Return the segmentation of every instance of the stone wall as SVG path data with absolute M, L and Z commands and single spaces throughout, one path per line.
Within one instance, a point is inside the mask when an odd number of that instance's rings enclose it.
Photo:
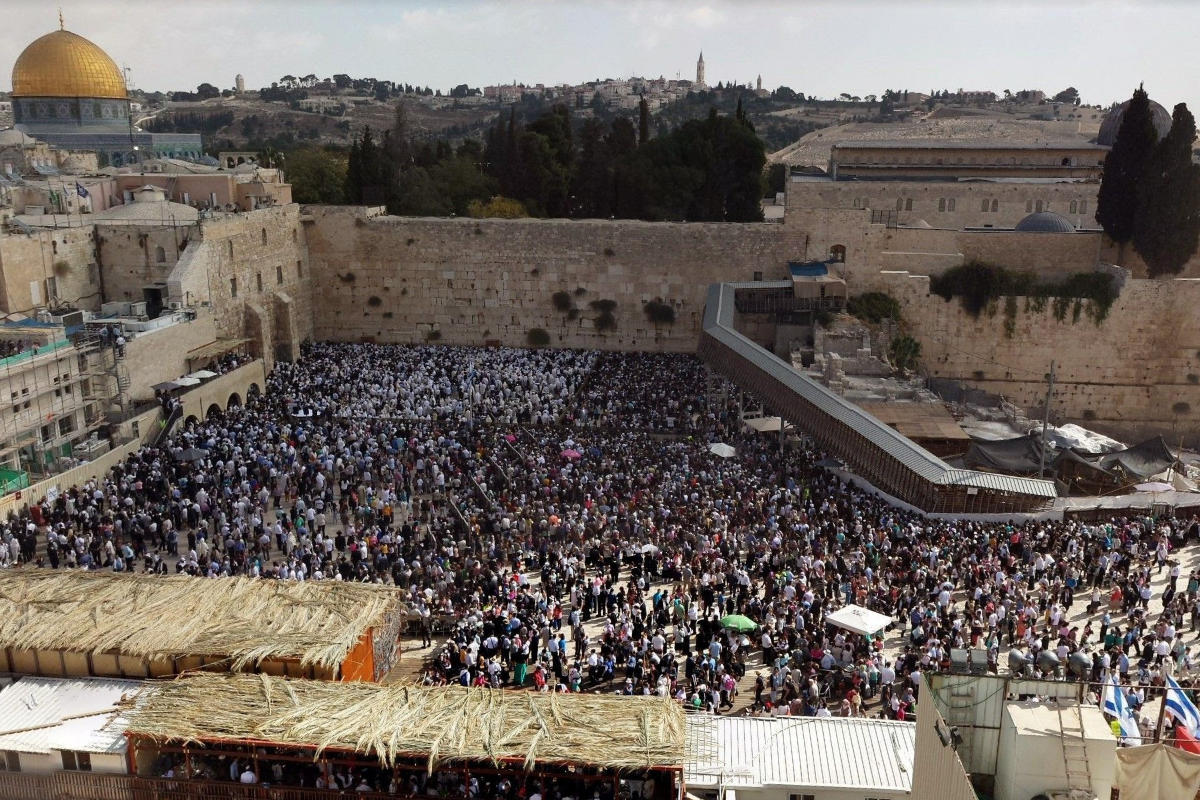
M 165 283 L 168 275 L 188 243 L 198 232 L 194 225 L 101 225 L 96 225 L 96 235 L 103 272 L 105 300 L 139 302 L 145 300 L 143 288 L 150 285 Z
M 1017 405 L 1036 412 L 1043 404 L 1051 361 L 1055 362 L 1056 382 L 1051 404 L 1051 418 L 1079 423 L 1128 441 L 1160 432 L 1173 443 L 1196 443 L 1200 432 L 1200 328 L 1195 323 L 1195 309 L 1200 300 L 1200 279 L 1128 280 L 1103 321 L 1097 324 L 1089 317 L 1085 300 L 1076 319 L 1073 302 L 1061 322 L 1049 301 L 1042 308 L 1019 297 L 1010 322 L 1004 299 L 975 319 L 964 312 L 957 298 L 948 302 L 928 293 L 928 277 L 901 273 L 881 273 L 878 284 L 901 301 L 905 329 L 922 343 L 921 369 L 930 376 L 954 379 L 1009 399 Z
M 46 307 L 51 300 L 85 309 L 97 309 L 100 302 L 100 283 L 93 229 L 91 225 L 72 228 L 35 230 L 32 235 L 0 233 L 0 310 L 31 315 L 36 307 Z
M 136 335 L 126 345 L 125 365 L 131 380 L 130 397 L 135 404 L 155 398 L 152 386 L 185 375 L 194 368 L 187 361 L 189 352 L 213 341 L 216 337 L 214 318 L 210 311 L 206 310 L 194 320 Z
M 306 243 L 301 226 L 298 205 L 292 204 L 201 221 L 201 237 L 208 246 L 206 256 L 208 292 L 207 300 L 215 315 L 218 335 L 229 337 L 245 336 L 253 338 L 269 368 L 276 357 L 287 359 L 298 357 L 300 342 L 312 335 L 312 293 Z M 323 301 L 326 287 L 318 281 Z
M 444 343 L 526 345 L 531 328 L 548 331 L 552 346 L 634 350 L 693 351 L 697 344 L 706 286 L 716 281 L 782 278 L 788 261 L 805 257 L 805 235 L 777 224 L 701 224 L 550 220 L 415 219 L 373 215 L 365 209 L 313 207 L 305 209 L 307 238 L 319 311 L 313 332 L 316 339 L 415 343 L 434 339 Z M 647 320 L 643 304 L 656 299 L 674 305 L 676 322 L 656 327 Z M 607 300 L 615 301 L 613 330 L 598 330 L 595 323 L 601 313 L 590 304 Z M 575 312 L 557 310 L 553 300 L 555 292 L 566 292 Z

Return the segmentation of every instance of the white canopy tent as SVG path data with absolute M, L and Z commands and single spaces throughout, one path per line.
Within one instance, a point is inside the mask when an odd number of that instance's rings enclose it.
M 736 453 L 736 449 L 731 445 L 723 443 L 713 443 L 708 446 L 709 452 L 722 458 L 728 458 L 733 457 Z
M 857 605 L 851 604 L 825 616 L 825 622 L 856 633 L 869 636 L 883 629 L 894 621 L 892 617 L 879 613 Z

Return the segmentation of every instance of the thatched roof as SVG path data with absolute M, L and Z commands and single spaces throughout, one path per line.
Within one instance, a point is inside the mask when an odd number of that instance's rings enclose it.
M 20 569 L 0 573 L 0 647 L 34 650 L 61 650 L 79 652 L 114 652 L 149 659 L 196 655 L 229 658 L 231 669 L 238 670 L 272 659 L 299 660 L 303 665 L 336 669 L 367 628 L 380 623 L 400 607 L 397 591 L 374 585 L 328 581 L 294 582 L 244 578 L 203 579 L 184 575 L 168 577 L 94 572 Z
M 426 758 L 429 770 L 443 762 L 522 760 L 527 770 L 539 763 L 569 763 L 623 770 L 682 766 L 685 730 L 685 714 L 673 700 L 655 697 L 546 693 L 460 687 L 430 687 L 281 679 L 263 675 L 202 673 L 165 683 L 131 714 L 128 732 L 160 741 L 210 743 L 214 740 L 249 739 L 306 747 L 342 749 L 376 757 L 387 766 L 400 757 Z

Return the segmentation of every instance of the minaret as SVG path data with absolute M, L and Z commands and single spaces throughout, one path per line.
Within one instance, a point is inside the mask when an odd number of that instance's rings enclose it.
M 700 87 L 706 86 L 705 79 L 705 64 L 702 51 L 701 50 L 696 69 L 696 85 Z

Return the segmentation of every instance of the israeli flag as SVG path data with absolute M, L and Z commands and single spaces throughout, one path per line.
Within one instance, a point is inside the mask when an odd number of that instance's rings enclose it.
M 1137 746 L 1141 744 L 1141 736 L 1137 723 L 1124 691 L 1117 685 L 1115 675 L 1111 674 L 1105 685 L 1103 696 L 1103 710 L 1118 721 L 1122 736 L 1128 745 Z
M 1200 711 L 1193 702 L 1189 699 L 1180 686 L 1172 677 L 1166 676 L 1167 691 L 1164 699 L 1166 715 L 1175 719 L 1177 723 L 1183 726 L 1191 736 L 1196 737 L 1200 729 Z

